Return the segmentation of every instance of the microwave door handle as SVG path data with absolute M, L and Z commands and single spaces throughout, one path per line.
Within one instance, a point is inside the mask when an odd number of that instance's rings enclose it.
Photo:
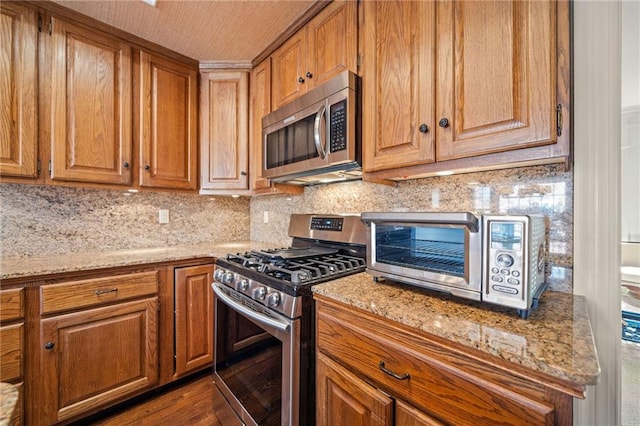
M 322 105 L 316 114 L 314 122 L 314 141 L 316 150 L 322 160 L 326 157 L 326 150 L 322 140 L 321 139 L 320 131 L 322 118 L 326 111 L 325 105 Z

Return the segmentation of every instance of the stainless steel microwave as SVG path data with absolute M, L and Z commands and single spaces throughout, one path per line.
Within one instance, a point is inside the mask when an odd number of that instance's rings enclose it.
M 531 309 L 536 307 L 540 296 L 545 288 L 544 278 L 545 258 L 545 217 L 532 215 L 485 215 L 479 216 L 466 212 L 444 213 L 418 212 L 388 212 L 384 213 L 362 213 L 361 218 L 369 227 L 367 246 L 367 271 L 377 279 L 384 278 L 445 292 L 462 297 L 518 309 L 521 318 L 527 318 Z
M 263 118 L 263 176 L 277 182 L 285 182 L 304 185 L 358 179 L 362 178 L 361 167 L 359 77 L 351 72 L 345 71 Z

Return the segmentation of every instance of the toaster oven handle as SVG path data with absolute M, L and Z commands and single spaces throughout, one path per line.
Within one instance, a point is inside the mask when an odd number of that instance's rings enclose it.
M 322 117 L 323 117 L 326 111 L 325 105 L 322 105 L 316 114 L 314 122 L 314 141 L 316 150 L 322 160 L 327 156 L 326 149 L 326 144 L 323 144 L 320 133 Z
M 421 223 L 426 224 L 449 225 L 461 225 L 467 227 L 470 232 L 478 232 L 480 228 L 479 219 L 473 214 L 469 212 L 361 212 L 361 219 L 367 226 L 373 222 L 378 223 L 392 224 Z

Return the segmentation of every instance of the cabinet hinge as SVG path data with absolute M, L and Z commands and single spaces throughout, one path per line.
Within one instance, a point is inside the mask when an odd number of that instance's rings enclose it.
M 357 55 L 356 68 L 358 72 L 360 71 L 361 63 L 361 54 L 359 51 Z
M 38 32 L 40 33 L 42 32 L 42 28 L 43 22 L 42 15 L 40 14 L 38 14 Z
M 53 18 L 49 17 L 49 25 L 48 32 L 51 37 L 52 34 L 53 25 L 52 23 L 52 19 Z
M 37 176 L 39 177 L 41 174 L 41 167 L 42 169 L 41 161 L 39 158 L 37 161 Z
M 51 179 L 52 175 L 52 163 L 50 159 L 48 163 L 48 168 L 49 176 Z
M 562 134 L 563 120 L 562 106 L 561 104 L 557 104 L 556 109 L 557 130 L 557 136 L 561 136 Z

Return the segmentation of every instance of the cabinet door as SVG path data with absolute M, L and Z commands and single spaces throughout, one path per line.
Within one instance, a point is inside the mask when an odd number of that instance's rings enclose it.
M 297 32 L 272 54 L 272 109 L 274 110 L 287 103 L 304 93 L 306 93 L 308 84 L 306 75 L 307 69 L 306 60 L 307 44 L 305 27 Z
M 552 143 L 556 141 L 555 122 L 556 110 L 556 2 L 533 0 L 527 1 L 455 1 L 437 3 L 438 51 L 437 92 L 437 120 L 446 119 L 449 123 L 444 127 L 436 127 L 437 161 L 446 160 Z
M 393 400 L 381 392 L 366 383 L 321 353 L 317 353 L 317 422 L 318 426 L 385 425 L 392 426 L 393 418 Z
M 238 190 L 248 190 L 248 87 L 248 73 L 240 71 L 234 72 L 201 72 L 201 94 L 200 98 L 201 106 L 201 189 Z
M 50 178 L 54 180 L 117 184 L 131 184 L 131 172 L 132 135 L 131 128 L 131 47 L 124 42 L 109 35 L 86 29 L 52 17 L 52 36 L 44 36 L 48 61 L 44 68 L 44 114 L 43 133 L 50 139 L 51 153 L 51 169 Z
M 138 132 L 140 143 L 140 186 L 173 189 L 188 189 L 195 190 L 197 186 L 197 70 L 192 67 L 155 55 L 143 51 L 140 52 L 138 100 L 139 104 Z
M 443 423 L 423 412 L 401 401 L 397 400 L 395 410 L 395 426 L 442 426 L 446 424 Z
M 186 373 L 213 363 L 214 315 L 213 292 L 211 286 L 213 279 L 213 265 L 203 265 L 175 269 L 174 283 L 175 305 L 175 375 L 180 376 Z
M 0 175 L 5 176 L 37 177 L 37 89 L 36 80 L 37 58 L 37 39 L 38 33 L 36 12 L 28 8 L 3 1 L 0 5 L 0 31 L 2 42 L 0 50 L 0 106 Z
M 41 320 L 40 356 L 41 360 L 39 385 L 44 404 L 39 409 L 42 423 L 51 424 L 76 416 L 150 387 L 158 382 L 158 353 L 157 330 L 158 298 L 146 299 L 63 315 Z
M 262 118 L 266 115 L 271 112 L 271 58 L 267 58 L 251 71 L 250 88 L 250 143 L 251 147 L 250 178 L 252 183 L 251 190 L 258 190 L 270 188 L 270 180 L 262 177 L 263 153 L 262 128 Z
M 362 77 L 363 97 L 363 109 L 362 124 L 363 134 L 364 170 L 368 172 L 425 163 L 434 162 L 434 88 L 434 53 L 435 21 L 434 12 L 435 2 L 417 1 L 386 1 L 382 2 L 364 2 L 363 59 Z
M 339 1 L 332 2 L 315 17 L 307 26 L 308 47 L 307 66 L 305 73 L 306 81 L 310 89 L 321 84 L 345 70 L 357 71 L 357 13 L 358 3 L 353 1 Z

